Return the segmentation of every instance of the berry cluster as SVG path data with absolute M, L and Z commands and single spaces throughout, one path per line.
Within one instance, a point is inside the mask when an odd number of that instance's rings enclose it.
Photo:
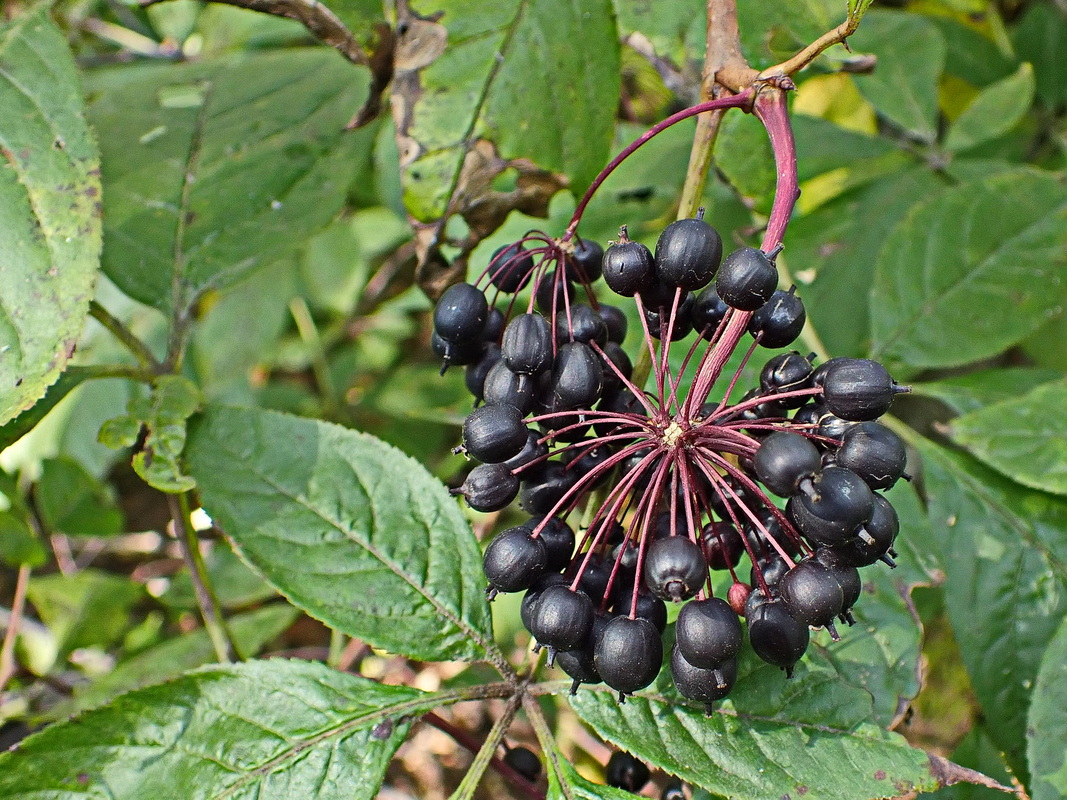
M 517 499 L 529 519 L 496 535 L 483 556 L 489 594 L 524 591 L 522 623 L 577 685 L 602 681 L 624 696 L 652 684 L 661 668 L 668 602 L 682 603 L 669 660 L 673 681 L 682 696 L 710 705 L 726 696 L 736 680 L 745 617 L 750 644 L 759 657 L 790 672 L 809 642 L 809 627 L 824 627 L 836 639 L 835 618 L 852 624 L 851 608 L 860 595 L 859 567 L 890 560 L 899 520 L 882 494 L 904 474 L 906 452 L 898 436 L 875 420 L 888 410 L 900 388 L 879 363 L 865 359 L 835 358 L 818 365 L 796 351 L 777 354 L 764 365 L 757 386 L 733 401 L 742 369 L 757 347 L 784 348 L 798 338 L 806 319 L 796 288 L 778 289 L 777 252 L 743 247 L 723 256 L 722 239 L 700 216 L 671 223 L 661 234 L 654 253 L 622 232 L 606 251 L 593 242 L 532 235 L 497 251 L 477 282 L 456 284 L 444 293 L 434 311 L 433 350 L 448 365 L 463 365 L 476 408 L 465 420 L 461 451 L 481 462 L 455 491 L 479 511 L 499 511 Z M 627 314 L 598 300 L 591 285 L 601 277 L 614 294 L 633 299 L 642 334 L 637 369 L 625 349 Z M 721 399 L 709 402 L 710 392 L 746 333 L 752 338 Z M 733 581 L 725 597 L 713 596 L 710 570 L 727 570 Z M 671 344 L 688 340 L 680 366 L 672 367 Z M 746 582 L 735 571 L 746 553 L 752 566 Z M 530 286 L 524 309 L 517 293 Z

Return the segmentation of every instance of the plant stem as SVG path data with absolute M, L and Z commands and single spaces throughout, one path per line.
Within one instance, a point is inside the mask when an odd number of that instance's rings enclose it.
M 95 364 L 93 365 L 82 365 L 72 366 L 67 369 L 65 374 L 77 377 L 82 380 L 113 378 L 123 378 L 144 383 L 152 383 L 159 375 L 146 369 L 125 364 Z
M 824 34 L 789 59 L 760 72 L 757 79 L 772 82 L 787 76 L 791 76 L 809 64 L 823 52 L 835 44 L 844 43 L 848 36 L 852 35 L 858 27 L 860 19 L 858 15 L 849 14 L 845 21 L 832 30 Z
M 32 568 L 28 565 L 24 564 L 19 567 L 11 612 L 0 651 L 0 692 L 15 672 L 14 655 L 14 648 L 21 619 L 24 608 L 29 579 Z
M 568 241 L 573 237 L 585 209 L 592 197 L 609 175 L 627 158 L 656 135 L 683 120 L 706 112 L 729 108 L 746 107 L 754 98 L 754 90 L 747 89 L 741 93 L 700 103 L 678 112 L 656 124 L 616 155 L 594 180 L 583 195 L 561 240 Z
M 301 339 L 308 348 L 313 372 L 322 398 L 324 416 L 337 422 L 340 417 L 340 409 L 337 403 L 335 390 L 326 358 L 323 342 L 306 301 L 301 297 L 296 297 L 289 304 L 289 308 L 296 324 Z
M 91 300 L 89 306 L 89 313 L 95 319 L 124 345 L 137 359 L 141 366 L 148 370 L 159 371 L 161 367 L 160 363 L 146 345 L 130 331 L 127 326 L 111 314 L 97 300 Z
M 769 253 L 782 243 L 785 231 L 800 194 L 798 183 L 795 142 L 789 118 L 786 92 L 782 89 L 769 87 L 761 91 L 754 104 L 753 112 L 766 128 L 774 155 L 777 178 L 773 204 L 762 244 L 763 251 Z
M 173 523 L 176 541 L 188 568 L 199 610 L 220 663 L 231 663 L 238 660 L 237 652 L 221 611 L 220 605 L 208 578 L 206 567 L 199 549 L 199 543 L 189 517 L 190 512 L 187 494 L 168 494 L 167 498 Z
M 326 664 L 332 668 L 338 669 L 346 648 L 346 644 L 345 635 L 335 629 L 330 629 L 330 641 Z
M 556 749 L 554 737 L 542 710 L 535 696 L 529 693 L 523 693 L 523 707 L 532 725 L 541 748 L 549 767 L 558 777 L 561 785 L 566 785 L 560 763 L 560 755 Z
M 523 693 L 520 691 L 509 698 L 507 705 L 501 715 L 496 721 L 486 739 L 477 750 L 475 757 L 459 786 L 449 800 L 471 800 L 485 771 L 494 759 L 496 750 L 513 720 L 522 700 Z

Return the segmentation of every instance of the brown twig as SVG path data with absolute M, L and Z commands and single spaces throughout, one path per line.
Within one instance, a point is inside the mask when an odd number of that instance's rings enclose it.
M 319 40 L 339 51 L 345 58 L 353 63 L 364 66 L 369 65 L 370 60 L 363 48 L 344 24 L 330 9 L 315 0 L 213 0 L 221 3 L 295 20 L 301 23 Z M 166 0 L 141 0 L 140 7 L 146 7 Z
M 14 655 L 14 647 L 24 607 L 31 569 L 28 565 L 22 564 L 19 569 L 11 611 L 9 620 L 0 651 L 0 692 L 15 672 Z

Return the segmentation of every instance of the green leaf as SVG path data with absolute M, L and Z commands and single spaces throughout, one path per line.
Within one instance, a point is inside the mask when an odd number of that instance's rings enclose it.
M 206 668 L 165 684 L 125 694 L 108 706 L 52 726 L 22 741 L 17 749 L 0 755 L 0 796 L 47 796 L 58 800 L 97 797 L 119 800 L 153 800 L 173 796 L 176 789 L 214 800 L 290 800 L 301 797 L 323 800 L 370 800 L 375 797 L 390 758 L 408 733 L 410 716 L 428 708 L 434 697 L 406 687 L 383 685 L 311 662 L 272 660 Z
M 945 599 L 949 617 L 976 694 L 985 711 L 997 719 L 989 731 L 1017 776 L 1027 784 L 1025 749 L 1026 710 L 1042 656 L 1067 609 L 1067 501 L 1018 486 L 965 455 L 947 451 L 912 433 L 908 438 L 922 456 L 930 520 L 946 566 Z
M 1013 32 L 1013 42 L 1020 58 L 1033 64 L 1035 70 L 1037 95 L 1050 110 L 1062 109 L 1067 103 L 1067 76 L 1063 67 L 1067 54 L 1067 15 L 1053 3 L 1034 3 L 1027 7 L 1021 20 Z
M 24 564 L 33 567 L 40 567 L 48 561 L 48 552 L 24 520 L 9 511 L 0 511 L 0 561 L 14 568 Z
M 1061 381 L 1040 386 L 1028 393 L 961 416 L 952 422 L 950 433 L 952 439 L 965 447 L 981 460 L 1023 485 L 1063 495 L 1067 493 L 1067 418 L 1060 412 L 1067 407 L 1067 385 Z
M 848 0 L 849 17 L 854 18 L 861 18 L 873 2 L 873 0 Z
M 220 605 L 225 609 L 248 607 L 253 604 L 277 596 L 273 588 L 264 581 L 262 577 L 247 566 L 225 542 L 219 542 L 205 555 L 206 579 L 213 586 Z M 198 605 L 192 581 L 187 571 L 182 571 L 172 579 L 169 588 L 157 599 L 168 607 L 196 612 Z
M 101 247 L 99 155 L 84 116 L 81 89 L 72 56 L 64 36 L 49 19 L 47 5 L 0 26 L 0 242 L 4 242 L 0 265 L 0 424 L 8 422 L 39 399 L 60 374 L 73 351 L 88 310 Z
M 655 686 L 619 704 L 611 691 L 602 687 L 583 688 L 570 702 L 578 714 L 600 735 L 683 780 L 737 800 L 806 796 L 847 800 L 884 797 L 916 789 L 930 789 L 938 786 L 926 754 L 909 746 L 898 734 L 888 733 L 869 721 L 870 699 L 864 691 L 841 682 L 832 668 L 811 651 L 790 680 L 749 653 L 743 655 L 738 683 L 721 710 L 709 717 L 673 693 L 668 670 L 664 670 Z
M 383 6 L 380 0 L 331 0 L 325 5 L 336 14 L 354 36 L 365 48 L 369 48 L 374 42 L 376 37 L 374 32 L 376 24 L 385 24 L 383 13 Z
M 359 138 L 345 137 L 342 128 L 367 95 L 367 76 L 330 49 L 291 49 L 273 53 L 248 53 L 183 65 L 136 65 L 92 74 L 90 117 L 100 136 L 103 151 L 105 232 L 104 270 L 130 296 L 166 311 L 184 312 L 204 290 L 233 284 L 254 269 L 272 263 L 300 245 L 307 236 L 331 220 L 342 205 L 355 168 Z
M 42 473 L 37 484 L 36 498 L 42 519 L 49 530 L 70 535 L 109 536 L 122 532 L 124 528 L 124 518 L 107 486 L 90 475 L 81 464 L 69 457 L 60 457 L 42 461 Z
M 856 167 L 864 171 L 870 171 L 869 161 L 900 153 L 898 149 L 887 139 L 851 131 L 823 118 L 796 113 L 791 120 L 796 142 L 797 154 L 798 179 L 802 182 L 836 169 Z M 767 139 L 766 133 L 762 131 L 763 139 Z
M 737 113 L 724 115 L 716 145 L 716 163 L 740 195 L 753 200 L 755 210 L 764 213 L 768 212 L 773 198 L 776 177 L 773 155 L 766 132 L 759 120 L 752 115 Z
M 0 451 L 2 451 L 28 433 L 62 400 L 75 388 L 91 377 L 91 370 L 74 366 L 68 369 L 46 390 L 44 394 L 33 406 L 22 412 L 5 424 L 0 427 Z
M 952 124 L 944 141 L 945 148 L 951 151 L 962 151 L 1008 132 L 1029 110 L 1035 90 L 1034 72 L 1031 64 L 1022 64 L 1015 73 L 983 89 L 972 102 Z
M 226 532 L 242 556 L 297 606 L 337 629 L 389 651 L 424 660 L 496 658 L 477 544 L 457 505 L 421 465 L 373 437 L 329 424 L 270 412 L 211 406 L 193 428 L 188 453 L 190 469 L 200 488 L 204 508 Z
M 893 226 L 918 201 L 938 194 L 945 182 L 926 168 L 912 168 L 842 195 L 811 213 L 793 220 L 790 225 L 786 249 L 781 256 L 798 282 L 812 284 L 801 289 L 808 316 L 831 353 L 844 356 L 866 356 L 870 337 L 870 319 L 866 301 L 856 301 L 870 296 L 876 257 Z
M 637 31 L 651 42 L 657 56 L 668 59 L 674 64 L 698 63 L 705 56 L 706 20 L 703 14 L 694 13 L 694 6 L 687 0 L 658 0 L 655 4 L 644 0 L 614 0 L 614 7 L 620 33 L 624 38 Z
M 198 629 L 144 650 L 118 664 L 114 669 L 85 686 L 76 688 L 74 697 L 51 710 L 48 716 L 52 719 L 59 719 L 92 708 L 104 705 L 120 694 L 131 690 L 177 678 L 184 672 L 217 661 L 217 655 L 205 628 Z M 232 617 L 227 620 L 227 626 L 241 658 L 254 658 L 265 645 L 292 625 L 299 614 L 298 610 L 286 604 L 274 604 L 254 611 Z
M 1052 369 L 1022 367 L 983 370 L 965 375 L 943 378 L 936 381 L 912 383 L 912 393 L 921 396 L 933 397 L 943 402 L 958 414 L 965 414 L 1025 394 L 1041 385 L 1062 378 L 1062 373 Z
M 877 66 L 872 75 L 855 76 L 856 86 L 878 113 L 923 142 L 932 143 L 937 136 L 938 104 L 938 82 L 945 62 L 946 46 L 939 30 L 922 16 L 900 12 L 877 11 L 867 14 L 862 24 L 850 40 L 850 46 L 861 51 L 874 53 L 877 57 Z
M 916 205 L 888 236 L 878 259 L 871 301 L 874 358 L 897 358 L 914 367 L 956 366 L 994 355 L 1032 332 L 1064 302 L 1067 286 L 1067 187 L 1054 175 L 1021 168 L 1013 174 L 1001 174 L 984 181 L 962 185 Z
M 573 768 L 564 755 L 557 750 L 548 753 L 549 763 L 547 800 L 632 800 L 635 795 L 627 791 L 593 783 L 585 779 Z
M 1012 74 L 1018 65 L 1010 53 L 1006 53 L 989 37 L 950 16 L 931 15 L 924 17 L 939 29 L 947 45 L 945 72 L 978 87 L 984 87 Z
M 605 162 L 610 148 L 619 90 L 619 42 L 610 0 L 576 3 L 552 0 L 531 3 L 520 0 L 440 0 L 423 8 L 440 15 L 439 23 L 412 17 L 404 20 L 407 32 L 400 37 L 393 91 L 394 116 L 398 123 L 405 205 L 414 217 L 426 223 L 444 217 L 447 209 L 478 200 L 480 220 L 490 231 L 497 225 L 486 223 L 485 214 L 501 214 L 499 222 L 510 208 L 543 206 L 566 182 L 574 193 L 583 192 Z M 491 191 L 493 179 L 509 168 L 519 171 L 521 191 Z M 544 113 L 522 114 L 522 109 L 538 109 Z
M 95 569 L 85 569 L 73 575 L 32 576 L 26 595 L 35 608 L 41 620 L 53 634 L 57 643 L 55 658 L 62 659 L 74 650 L 83 647 L 108 647 L 129 627 L 131 607 L 145 596 L 143 587 L 124 578 Z
M 1067 619 L 1065 619 L 1050 643 L 1042 659 L 1034 686 L 1026 730 L 1027 750 L 1033 777 L 1030 787 L 1032 800 L 1054 800 L 1067 796 Z
M 754 68 L 762 69 L 779 62 L 843 21 L 846 7 L 840 0 L 796 0 L 786 3 L 768 3 L 763 0 L 741 0 L 737 4 L 738 24 L 743 52 Z

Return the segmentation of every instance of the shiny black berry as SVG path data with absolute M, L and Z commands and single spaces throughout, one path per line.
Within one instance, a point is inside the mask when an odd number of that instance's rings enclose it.
M 504 331 L 501 346 L 502 360 L 513 373 L 521 375 L 536 375 L 547 371 L 552 367 L 553 353 L 553 335 L 548 320 L 536 313 L 526 313 L 513 318 Z
M 525 415 L 535 408 L 542 386 L 539 380 L 517 375 L 511 371 L 498 355 L 498 359 L 485 376 L 482 387 L 482 397 L 488 405 L 511 405 Z
M 463 426 L 463 448 L 473 457 L 485 463 L 501 463 L 518 455 L 527 444 L 528 430 L 523 420 L 522 412 L 511 404 L 487 404 L 473 411 L 466 419 Z
M 695 600 L 685 604 L 678 616 L 676 626 L 676 644 L 687 661 L 694 666 L 709 669 L 737 655 L 742 645 L 742 628 L 737 615 L 723 599 L 709 598 L 705 600 Z
M 561 343 L 571 341 L 586 343 L 595 341 L 602 347 L 608 342 L 608 333 L 607 324 L 601 315 L 586 304 L 577 303 L 572 305 L 567 309 L 559 311 L 556 317 L 556 340 Z
M 543 544 L 539 539 L 531 538 L 529 529 L 523 527 L 515 527 L 504 530 L 491 541 L 483 557 L 483 570 L 492 589 L 504 592 L 514 592 L 529 588 L 539 579 L 546 569 L 547 559 Z
M 464 496 L 468 504 L 472 509 L 483 512 L 499 511 L 511 503 L 518 494 L 519 480 L 504 464 L 489 463 L 480 465 L 471 470 L 463 484 L 456 492 Z
M 714 286 L 710 286 L 701 291 L 695 298 L 691 313 L 691 318 L 694 329 L 704 338 L 710 340 L 720 325 L 730 308 L 719 296 Z
M 802 481 L 810 478 L 820 469 L 821 463 L 819 451 L 808 439 L 799 434 L 786 431 L 776 431 L 762 441 L 754 457 L 754 467 L 757 478 L 773 493 L 781 497 L 787 497 L 797 492 Z
M 539 644 L 558 650 L 571 650 L 580 647 L 589 635 L 592 629 L 594 610 L 590 598 L 582 591 L 572 591 L 568 585 L 554 585 L 546 588 L 538 599 L 532 615 L 530 632 Z
M 566 343 L 560 346 L 556 355 L 550 384 L 551 390 L 559 402 L 565 407 L 578 408 L 589 408 L 600 398 L 603 385 L 603 368 L 601 360 L 589 345 L 577 341 Z
M 488 317 L 488 305 L 484 293 L 473 285 L 466 283 L 458 283 L 448 288 L 437 302 L 433 313 L 434 329 L 440 337 L 454 344 L 462 344 L 480 340 Z
M 712 667 L 706 668 L 697 666 L 688 661 L 676 644 L 671 653 L 670 667 L 674 684 L 682 696 L 706 704 L 706 711 L 710 713 L 712 703 L 723 699 L 729 694 L 737 680 L 737 658 L 732 657 Z
M 706 286 L 714 277 L 722 258 L 723 247 L 720 235 L 712 226 L 703 221 L 702 210 L 695 219 L 682 219 L 669 224 L 661 234 L 657 242 L 655 254 L 656 271 L 662 282 L 687 290 L 694 290 Z
M 874 496 L 867 484 L 856 474 L 844 468 L 832 466 L 824 469 L 811 480 L 802 486 L 803 492 L 791 498 L 787 508 L 795 523 L 806 536 L 820 543 L 830 545 L 841 544 L 854 535 L 859 526 L 870 520 L 874 505 Z
M 654 681 L 659 671 L 663 656 L 662 643 L 659 632 L 653 623 L 645 619 L 620 616 L 613 619 L 604 627 L 595 645 L 594 662 L 597 672 L 608 686 L 623 694 L 632 693 L 648 686 Z
M 740 534 L 737 529 L 732 523 L 724 521 L 714 521 L 705 525 L 702 531 L 701 544 L 710 569 L 717 570 L 724 570 L 738 566 L 744 551 L 744 544 Z
M 533 257 L 523 249 L 519 243 L 515 243 L 497 249 L 493 254 L 488 271 L 491 283 L 503 292 L 512 293 L 519 291 L 527 285 L 534 268 Z
M 650 771 L 645 764 L 630 754 L 622 751 L 617 751 L 611 755 L 605 770 L 605 781 L 607 785 L 634 793 L 640 792 L 650 779 Z
M 685 536 L 677 535 L 656 540 L 648 548 L 644 568 L 645 584 L 653 594 L 666 600 L 677 602 L 691 598 L 701 589 L 708 578 L 708 566 L 701 548 Z
M 842 588 L 834 573 L 818 561 L 809 557 L 801 561 L 785 574 L 779 582 L 778 587 L 781 598 L 792 617 L 810 626 L 819 627 L 831 624 L 833 620 L 844 608 L 844 598 Z
M 651 288 L 655 280 L 655 266 L 652 253 L 642 243 L 630 241 L 626 234 L 626 227 L 622 227 L 619 241 L 609 247 L 605 253 L 603 261 L 604 279 L 611 290 L 617 294 L 628 297 L 632 297 L 643 289 Z
M 896 394 L 904 390 L 895 383 L 883 365 L 870 359 L 841 359 L 828 366 L 823 379 L 824 401 L 829 411 L 844 420 L 857 421 L 867 421 L 875 419 L 888 411 Z
M 851 426 L 842 437 L 842 442 L 836 453 L 836 463 L 855 472 L 866 481 L 871 488 L 878 490 L 891 488 L 904 473 L 906 462 L 906 451 L 903 441 L 891 430 L 878 422 L 868 421 Z
M 503 762 L 529 781 L 535 781 L 538 777 L 542 768 L 540 760 L 537 755 L 527 748 L 521 746 L 509 748 L 503 758 Z
M 770 600 L 754 604 L 750 598 L 750 609 L 745 610 L 749 637 L 753 650 L 762 660 L 785 669 L 787 676 L 791 676 L 793 667 L 805 652 L 810 638 L 808 626 L 790 615 L 781 600 Z
M 719 296 L 730 307 L 745 311 L 754 311 L 769 300 L 777 287 L 778 277 L 777 270 L 766 254 L 757 248 L 745 247 L 731 252 L 722 263 L 716 279 L 716 289 Z
M 754 312 L 748 326 L 749 333 L 754 337 L 758 336 L 760 346 L 773 349 L 787 346 L 795 341 L 800 334 L 806 321 L 806 313 L 802 301 L 795 293 L 795 286 L 788 291 L 776 290 L 767 302 Z
M 600 304 L 599 311 L 607 326 L 609 340 L 618 344 L 622 344 L 626 337 L 628 326 L 628 321 L 624 312 L 618 307 L 606 304 Z
M 600 244 L 591 239 L 579 239 L 575 238 L 573 254 L 566 260 L 566 273 L 568 278 L 575 283 L 591 283 L 597 280 L 601 275 L 603 270 L 604 250 Z

